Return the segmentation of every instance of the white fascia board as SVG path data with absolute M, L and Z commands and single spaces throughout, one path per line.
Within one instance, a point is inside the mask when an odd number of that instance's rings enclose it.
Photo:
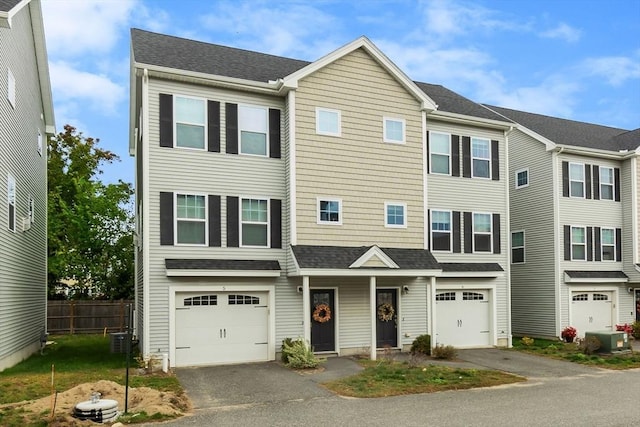
M 483 271 L 481 272 L 444 272 L 438 277 L 447 278 L 494 278 L 506 276 L 504 271 Z
M 279 270 L 224 270 L 202 269 L 166 269 L 166 276 L 171 277 L 280 277 L 281 273 Z
M 584 147 L 565 145 L 557 145 L 557 147 L 560 152 L 599 158 L 603 158 L 617 160 L 624 160 L 628 158 L 634 157 L 637 155 L 634 151 L 628 152 L 630 151 L 625 152 L 605 150 Z
M 376 257 L 381 261 L 389 268 L 398 269 L 399 267 L 392 259 L 377 246 L 373 246 L 349 266 L 349 268 L 360 268 L 365 264 L 372 259 Z
M 0 12 L 0 27 L 7 28 L 11 29 L 11 23 L 13 16 L 19 12 L 23 7 L 30 3 L 31 0 L 23 0 L 15 5 L 11 10 L 4 12 Z
M 410 93 L 421 102 L 421 109 L 429 111 L 436 110 L 438 107 L 434 100 L 426 94 L 398 67 L 376 46 L 366 36 L 362 36 L 326 55 L 284 78 L 282 82 L 284 89 L 294 89 L 298 87 L 299 80 L 317 71 L 350 53 L 360 48 L 366 51 L 384 68 Z
M 449 122 L 474 126 L 481 126 L 486 128 L 490 128 L 503 130 L 507 130 L 514 127 L 514 123 L 489 119 L 485 119 L 461 114 L 437 110 L 429 113 L 427 118 L 435 119 Z
M 36 62 L 42 101 L 42 106 L 45 124 L 45 132 L 51 135 L 55 134 L 55 118 L 54 114 L 52 93 L 44 30 L 44 26 L 41 7 L 40 0 L 32 0 L 29 6 L 31 17 L 31 25 L 35 44 Z M 16 11 L 31 1 L 26 0 L 19 3 L 12 11 Z
M 564 273 L 564 282 L 573 284 L 578 283 L 587 283 L 591 284 L 596 283 L 626 283 L 629 281 L 628 278 L 572 278 L 566 273 Z
M 442 271 L 438 269 L 430 270 L 389 269 L 362 268 L 356 269 L 305 269 L 303 268 L 289 274 L 289 276 L 308 276 L 313 277 L 326 276 L 337 277 L 341 276 L 356 277 L 391 277 L 395 276 L 410 277 L 422 277 L 441 276 Z

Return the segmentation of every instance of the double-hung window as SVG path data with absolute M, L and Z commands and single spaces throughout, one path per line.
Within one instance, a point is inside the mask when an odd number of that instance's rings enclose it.
M 492 252 L 492 215 L 488 213 L 473 213 L 473 252 Z
M 14 76 L 11 70 L 9 68 L 7 71 L 7 98 L 9 101 L 12 107 L 15 108 L 16 102 L 16 81 Z
M 340 199 L 322 198 L 317 198 L 317 224 L 342 225 L 342 202 Z
M 570 197 L 585 198 L 585 169 L 583 164 L 579 163 L 569 163 L 569 183 Z
M 601 239 L 602 261 L 616 261 L 616 230 L 613 228 L 601 228 Z
M 207 215 L 206 197 L 203 195 L 181 194 L 176 194 L 176 241 L 178 244 L 207 245 L 207 235 L 206 231 Z
M 242 246 L 265 247 L 269 247 L 269 233 L 268 235 L 269 224 L 268 220 L 269 202 L 267 199 L 263 199 L 243 198 L 241 206 L 241 238 Z
M 431 246 L 433 251 L 451 251 L 452 245 L 452 228 L 451 211 L 443 211 L 431 210 Z
M 450 135 L 436 132 L 430 132 L 429 144 L 430 148 L 430 168 L 432 173 L 449 175 L 451 172 L 451 148 Z
M 392 143 L 405 144 L 405 119 L 400 119 L 384 117 L 383 120 L 383 132 L 384 136 L 383 140 L 388 143 Z
M 341 136 L 341 112 L 337 110 L 322 108 L 318 107 L 316 110 L 316 133 L 319 134 L 333 136 Z
M 510 261 L 513 263 L 525 263 L 525 235 L 524 231 L 516 231 L 512 232 L 511 241 L 512 260 Z
M 385 202 L 385 226 L 392 228 L 406 228 L 407 224 L 406 211 L 406 203 L 390 202 Z
M 586 228 L 578 226 L 571 226 L 571 260 L 586 260 Z
M 240 105 L 238 111 L 238 121 L 240 136 L 240 153 L 263 156 L 268 156 L 268 142 L 267 138 L 268 130 L 268 109 L 263 107 L 245 106 Z
M 174 96 L 174 103 L 175 133 L 176 137 L 175 142 L 176 147 L 190 148 L 195 149 L 205 149 L 206 121 L 206 103 L 204 99 L 193 98 L 178 96 Z
M 521 188 L 526 187 L 529 185 L 529 169 L 522 169 L 515 172 L 515 188 L 517 189 Z
M 9 174 L 7 182 L 8 210 L 8 227 L 10 231 L 15 231 L 16 223 L 16 182 L 13 176 Z
M 600 191 L 600 198 L 606 200 L 614 200 L 614 172 L 613 168 L 607 167 L 599 167 Z
M 471 138 L 472 175 L 472 177 L 489 178 L 491 177 L 491 141 L 487 139 L 477 138 Z

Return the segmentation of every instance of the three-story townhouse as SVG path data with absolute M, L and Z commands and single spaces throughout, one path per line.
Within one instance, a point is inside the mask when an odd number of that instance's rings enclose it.
M 515 334 L 556 337 L 569 325 L 575 327 L 581 337 L 588 331 L 614 329 L 616 324 L 630 322 L 635 316 L 633 288 L 639 283 L 633 273 L 633 246 L 637 246 L 637 225 L 630 222 L 634 214 L 632 176 L 637 154 L 638 140 L 626 130 L 567 120 L 491 106 L 490 108 L 519 124 L 509 136 L 511 195 L 511 242 L 512 262 L 511 273 L 513 330 Z
M 47 138 L 55 132 L 52 101 L 40 0 L 4 0 L 0 6 L 0 198 L 3 202 L 0 219 L 0 370 L 14 365 L 38 350 L 46 336 L 47 276 Z

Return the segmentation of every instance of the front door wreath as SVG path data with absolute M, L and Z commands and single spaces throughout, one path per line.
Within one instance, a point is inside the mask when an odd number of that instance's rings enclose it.
M 377 310 L 378 318 L 381 321 L 389 321 L 393 319 L 395 313 L 395 309 L 394 308 L 391 304 L 387 303 L 382 303 L 384 304 L 379 305 Z
M 321 303 L 315 306 L 315 309 L 312 316 L 313 320 L 319 323 L 323 323 L 328 322 L 331 318 L 331 310 L 328 304 Z

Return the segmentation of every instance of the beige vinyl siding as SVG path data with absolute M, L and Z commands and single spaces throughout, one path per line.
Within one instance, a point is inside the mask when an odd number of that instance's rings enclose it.
M 46 141 L 45 124 L 41 117 L 43 111 L 30 17 L 30 6 L 22 8 L 12 19 L 12 29 L 0 28 L 0 299 L 2 306 L 0 313 L 0 371 L 18 362 L 39 348 L 39 340 L 46 327 L 47 267 Z M 15 233 L 8 230 L 7 181 L 9 173 L 16 181 Z M 15 78 L 16 106 L 12 107 L 7 98 L 7 76 L 9 68 Z M 34 199 L 35 221 L 27 231 L 22 232 L 22 219 L 28 216 L 29 196 Z M 37 131 L 41 132 L 43 144 L 43 155 L 37 153 Z
M 296 91 L 296 110 L 297 236 L 298 244 L 343 245 L 351 246 L 377 244 L 385 246 L 423 248 L 423 214 L 422 133 L 421 114 L 418 101 L 364 51 L 359 49 L 303 79 Z M 317 196 L 342 198 L 342 226 L 317 225 Z M 316 135 L 316 107 L 339 110 L 341 114 L 341 137 Z M 407 207 L 408 228 L 385 228 L 384 201 L 406 202 Z M 406 144 L 393 144 L 383 142 L 383 117 L 406 119 Z
M 554 185 L 561 185 L 561 180 L 554 183 L 552 155 L 541 142 L 535 140 L 518 129 L 509 134 L 509 182 L 511 217 L 511 231 L 525 231 L 525 264 L 511 264 L 512 324 L 513 333 L 517 335 L 556 336 L 556 287 L 554 247 L 554 206 L 553 197 Z M 515 171 L 529 168 L 529 186 L 515 190 Z M 508 236 L 509 249 L 510 251 L 510 236 Z

